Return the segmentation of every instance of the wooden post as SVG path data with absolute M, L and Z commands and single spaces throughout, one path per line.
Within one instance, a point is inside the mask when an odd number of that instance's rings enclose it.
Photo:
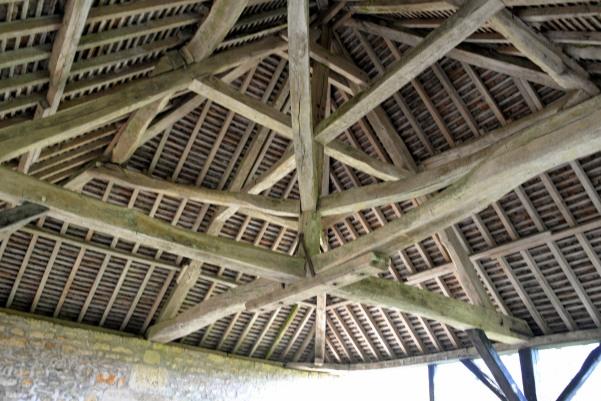
M 293 139 L 302 213 L 300 221 L 300 228 L 302 235 L 300 244 L 312 274 L 314 274 L 311 259 L 320 252 L 321 231 L 321 217 L 317 210 L 317 203 L 319 198 L 322 181 L 324 153 L 323 146 L 314 141 L 314 127 L 324 115 L 328 89 L 328 68 L 322 65 L 315 65 L 311 79 L 309 36 L 309 0 L 299 0 L 288 2 L 288 20 L 290 87 L 292 126 Z M 317 295 L 315 355 L 315 362 L 318 366 L 324 363 L 325 355 L 325 320 L 326 294 Z M 322 34 L 321 40 L 322 45 L 329 46 L 329 34 L 327 28 Z

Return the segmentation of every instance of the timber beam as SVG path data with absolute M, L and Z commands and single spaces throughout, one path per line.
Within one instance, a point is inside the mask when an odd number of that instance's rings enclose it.
M 579 370 L 559 396 L 556 401 L 567 401 L 572 400 L 578 391 L 601 362 L 601 344 L 594 349 L 590 353 L 585 360 Z
M 377 278 L 368 278 L 360 282 L 332 291 L 338 296 L 357 302 L 402 311 L 420 316 L 446 324 L 461 330 L 477 328 L 483 330 L 491 338 L 506 343 L 519 343 L 525 341 L 532 334 L 527 324 L 522 320 L 504 315 L 491 308 L 486 308 L 470 304 L 425 290 L 389 280 Z
M 456 9 L 454 4 L 458 1 L 440 0 L 349 0 L 351 11 L 356 13 L 375 14 L 403 13 L 408 12 L 425 12 L 452 11 Z M 558 0 L 502 0 L 506 7 L 534 6 L 540 6 L 557 4 Z
M 224 72 L 251 59 L 260 59 L 286 46 L 284 40 L 270 37 L 245 46 L 222 52 L 199 63 L 192 64 L 186 70 L 177 70 L 154 77 L 137 81 L 128 86 L 127 91 L 115 92 L 74 106 L 43 119 L 24 122 L 0 130 L 0 162 L 6 161 L 29 151 L 61 142 L 107 124 L 157 100 L 162 99 L 166 94 L 187 89 L 196 78 Z
M 120 185 L 154 192 L 160 194 L 177 198 L 183 198 L 202 203 L 206 203 L 242 209 L 244 213 L 254 217 L 263 218 L 265 214 L 283 217 L 298 217 L 300 208 L 298 201 L 290 199 L 282 199 L 239 192 L 231 192 L 175 183 L 157 179 L 135 171 L 129 170 L 110 164 L 92 167 L 85 173 L 92 177 L 111 181 Z M 253 211 L 261 212 L 256 215 Z
M 40 181 L 36 179 L 5 168 L 0 168 L 0 198 L 16 204 L 27 201 L 47 207 L 50 215 L 63 220 L 77 223 L 99 232 L 110 233 L 119 238 L 157 248 L 196 260 L 230 267 L 253 274 L 267 277 L 273 280 L 287 282 L 304 276 L 304 259 L 270 251 L 224 238 L 219 238 L 179 228 L 152 218 L 130 209 L 113 205 Z
M 318 124 L 316 139 L 324 145 L 337 137 L 342 132 L 368 113 L 435 62 L 441 58 L 476 30 L 487 20 L 504 6 L 502 2 L 497 0 L 468 0 L 457 12 L 416 46 L 409 50 L 402 59 L 394 63 L 388 71 L 372 82 L 370 87 L 362 91 Z
M 590 80 L 586 71 L 552 42 L 542 35 L 537 33 L 519 18 L 513 16 L 509 10 L 503 10 L 491 18 L 492 27 L 509 40 L 518 50 L 551 76 L 561 87 L 567 90 L 580 89 L 590 95 L 599 95 L 599 88 Z
M 388 258 L 373 254 L 367 254 L 362 257 L 316 276 L 299 280 L 285 287 L 278 283 L 264 279 L 258 279 L 251 283 L 243 285 L 212 297 L 187 310 L 179 315 L 150 327 L 147 333 L 148 340 L 160 342 L 168 342 L 187 335 L 232 314 L 244 311 L 253 312 L 264 312 L 276 309 L 286 304 L 294 304 L 323 292 L 329 288 L 343 286 L 362 279 L 368 274 L 376 274 L 385 271 L 389 262 Z
M 470 372 L 498 398 L 502 401 L 508 401 L 504 394 L 499 388 L 496 382 L 485 373 L 470 359 L 462 359 L 461 362 Z
M 492 345 L 486 334 L 481 330 L 468 330 L 467 333 L 474 346 L 491 372 L 496 382 L 508 401 L 528 401 L 522 392 L 519 388 Z
M 209 13 L 188 43 L 179 51 L 167 53 L 157 64 L 152 75 L 156 75 L 179 68 L 184 65 L 202 61 L 208 57 L 223 40 L 240 16 L 247 4 L 247 0 L 217 0 L 213 4 Z M 156 101 L 143 107 L 132 114 L 122 129 L 111 155 L 113 162 L 122 163 L 129 158 L 140 144 L 146 130 L 156 115 L 166 106 L 170 99 L 171 93 Z
M 470 173 L 438 194 L 396 220 L 373 232 L 363 236 L 350 243 L 315 257 L 313 261 L 317 271 L 333 263 L 340 263 L 348 258 L 352 258 L 368 251 L 394 252 L 399 249 L 403 249 L 475 213 L 500 198 L 512 188 L 549 169 L 595 152 L 601 150 L 601 97 L 597 97 L 558 113 L 543 121 L 537 123 L 502 141 L 498 145 L 483 151 L 482 160 Z
M 474 49 L 474 48 L 461 45 L 449 51 L 446 56 L 451 59 L 471 65 L 519 78 L 557 89 L 561 89 L 561 86 L 554 81 L 551 77 L 531 63 L 518 57 L 514 57 L 502 56 L 486 50 L 483 48 Z M 360 20 L 352 18 L 344 22 L 345 26 L 351 27 L 367 33 L 377 35 L 390 40 L 414 47 L 423 41 L 424 37 L 414 33 L 405 32 L 394 25 L 389 26 L 382 22 L 373 22 Z

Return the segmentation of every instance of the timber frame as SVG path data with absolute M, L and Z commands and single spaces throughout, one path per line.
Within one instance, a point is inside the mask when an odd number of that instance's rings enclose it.
M 299 368 L 356 369 L 472 358 L 476 349 L 484 359 L 499 360 L 490 338 L 502 350 L 573 341 L 601 340 L 601 100 L 598 79 L 601 56 L 601 5 L 591 2 L 496 0 L 401 1 L 217 0 L 138 0 L 121 3 L 66 0 L 62 8 L 46 0 L 0 0 L 0 306 L 134 332 L 156 342 L 178 341 L 256 358 L 280 360 Z M 500 369 L 495 392 L 509 391 L 513 380 Z M 515 393 L 507 399 L 532 399 Z

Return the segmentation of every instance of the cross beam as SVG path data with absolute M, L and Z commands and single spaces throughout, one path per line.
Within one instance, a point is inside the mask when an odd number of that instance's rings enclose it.
M 189 334 L 232 314 L 244 311 L 255 312 L 263 312 L 275 309 L 285 304 L 293 304 L 321 293 L 331 288 L 347 285 L 362 279 L 368 274 L 373 274 L 384 271 L 388 267 L 389 259 L 372 253 L 368 254 L 330 270 L 324 274 L 299 280 L 284 288 L 277 283 L 264 279 L 258 279 L 253 282 L 212 297 L 191 308 L 171 319 L 162 321 L 149 328 L 147 336 L 151 341 L 168 342 Z
M 228 239 L 215 237 L 179 228 L 152 218 L 133 210 L 109 204 L 38 180 L 0 166 L 0 198 L 13 203 L 28 201 L 49 207 L 49 214 L 62 220 L 74 222 L 99 232 L 110 233 L 119 238 L 139 243 L 196 260 L 227 266 L 278 281 L 288 282 L 304 276 L 304 259 L 269 251 Z
M 316 139 L 321 143 L 325 144 L 336 138 L 339 134 L 393 94 L 460 43 L 503 7 L 503 2 L 496 0 L 468 0 L 457 12 L 416 46 L 411 49 L 384 74 L 373 82 L 371 86 L 358 94 L 342 106 L 334 113 L 322 121 L 318 126 Z
M 255 217 L 269 219 L 268 215 L 284 217 L 299 217 L 299 202 L 291 199 L 282 199 L 239 192 L 222 191 L 195 186 L 166 182 L 141 173 L 119 167 L 111 164 L 94 167 L 85 172 L 91 177 L 105 179 L 124 186 L 146 190 L 177 198 L 183 198 L 198 202 L 238 208 Z M 277 224 L 279 218 L 272 221 Z
M 167 94 L 176 91 L 187 90 L 194 79 L 203 76 L 222 73 L 252 59 L 258 60 L 284 47 L 286 42 L 276 38 L 270 37 L 250 44 L 220 53 L 201 62 L 190 65 L 187 69 L 173 71 L 151 78 L 137 81 L 129 85 L 127 90 L 109 94 L 66 109 L 46 118 L 17 124 L 0 130 L 0 162 L 6 161 L 31 150 L 52 145 L 70 139 L 121 118 L 131 112 L 162 98 Z
M 213 4 L 209 13 L 197 30 L 191 40 L 179 51 L 168 53 L 158 63 L 152 75 L 156 75 L 175 69 L 185 64 L 190 64 L 206 59 L 223 40 L 238 19 L 247 4 L 247 0 L 217 0 Z M 141 108 L 131 115 L 121 130 L 111 156 L 113 162 L 122 163 L 129 158 L 140 144 L 145 132 L 154 118 L 167 104 L 172 93 L 156 101 Z
M 460 180 L 400 218 L 369 234 L 365 235 L 350 243 L 313 258 L 317 271 L 328 266 L 373 250 L 391 252 L 405 248 L 433 234 L 443 228 L 456 223 L 476 212 L 502 197 L 506 192 L 533 177 L 559 165 L 601 150 L 601 125 L 598 121 L 601 117 L 601 97 L 596 97 L 572 108 L 562 111 L 507 138 L 494 147 L 484 150 L 482 161 Z

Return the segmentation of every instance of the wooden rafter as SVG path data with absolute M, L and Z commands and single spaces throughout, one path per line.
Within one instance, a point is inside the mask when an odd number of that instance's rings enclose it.
M 247 1 L 227 0 L 218 0 L 213 4 L 209 13 L 188 43 L 180 51 L 167 54 L 157 63 L 157 67 L 153 72 L 153 76 L 181 67 L 186 64 L 191 64 L 199 62 L 207 58 L 223 40 L 235 23 L 246 6 Z M 146 130 L 154 118 L 167 104 L 174 91 L 160 99 L 143 107 L 131 115 L 128 121 L 121 130 L 118 141 L 113 149 L 111 157 L 113 162 L 122 163 L 126 161 L 140 144 Z
M 179 90 L 186 90 L 196 77 L 213 73 L 223 72 L 252 58 L 259 59 L 277 50 L 279 46 L 284 46 L 282 41 L 273 38 L 269 38 L 264 40 L 228 51 L 191 66 L 183 72 L 175 71 L 144 80 L 140 80 L 129 86 L 128 90 L 123 93 L 115 93 L 106 95 L 70 108 L 43 119 L 28 122 L 5 128 L 0 130 L 0 143 L 2 143 L 1 161 L 5 161 L 30 150 L 64 141 L 108 123 L 156 100 L 163 98 L 165 94 Z
M 30 177 L 2 168 L 0 174 L 4 185 L 0 191 L 2 198 L 18 203 L 25 201 L 35 202 L 48 207 L 51 215 L 61 216 L 67 220 L 76 221 L 89 228 L 108 233 L 137 242 L 143 242 L 149 246 L 161 249 L 171 250 L 195 260 L 200 260 L 213 263 L 230 265 L 249 272 L 253 270 L 258 274 L 277 280 L 287 281 L 304 275 L 304 259 L 287 256 L 230 240 L 212 237 L 178 228 L 143 215 L 137 212 L 112 205 L 42 182 Z
M 441 58 L 449 51 L 458 45 L 463 39 L 476 30 L 479 26 L 503 7 L 503 3 L 495 0 L 489 1 L 469 0 L 450 18 L 442 25 L 406 54 L 403 59 L 397 62 L 382 76 L 372 83 L 369 88 L 356 95 L 353 99 L 346 103 L 337 111 L 321 122 L 317 128 L 317 140 L 324 144 L 336 138 L 340 133 L 383 101 L 397 91 L 431 64 Z
M 538 123 L 505 140 L 498 146 L 488 150 L 484 161 L 475 167 L 473 172 L 440 194 L 408 213 L 401 219 L 391 222 L 381 229 L 360 238 L 352 244 L 334 250 L 316 257 L 314 262 L 318 267 L 325 267 L 370 250 L 390 250 L 401 249 L 433 233 L 436 228 L 447 226 L 456 222 L 496 200 L 506 193 L 508 189 L 516 186 L 535 175 L 557 165 L 594 152 L 601 149 L 597 134 L 600 128 L 595 121 L 597 117 L 597 105 L 601 100 L 597 97 Z M 563 136 L 565 132 L 570 132 L 570 136 Z M 502 164 L 505 168 L 499 168 Z
M 84 173 L 94 178 L 106 179 L 118 184 L 134 188 L 156 192 L 166 196 L 179 197 L 197 202 L 237 208 L 260 218 L 270 215 L 285 217 L 299 217 L 299 205 L 298 201 L 274 198 L 238 192 L 222 191 L 199 187 L 166 182 L 141 173 L 121 168 L 114 165 L 107 165 L 103 166 L 95 166 Z M 279 219 L 272 220 L 277 223 Z
M 53 44 L 52 50 L 49 56 L 48 67 L 50 77 L 49 82 L 49 87 L 45 99 L 38 105 L 35 116 L 37 118 L 43 118 L 56 112 L 58 108 L 66 86 L 73 64 L 77 50 L 77 47 L 85 26 L 88 14 L 92 5 L 92 0 L 86 0 L 82 1 L 70 1 L 66 2 L 63 20 Z M 21 171 L 27 172 L 31 166 L 36 160 L 39 153 L 40 149 L 36 149 L 22 156 L 19 167 Z
M 447 57 L 471 65 L 512 76 L 526 79 L 529 81 L 554 88 L 561 88 L 556 82 L 544 72 L 540 71 L 536 67 L 517 58 L 500 57 L 491 52 L 488 52 L 483 49 L 473 49 L 460 46 L 451 50 L 447 53 Z M 413 47 L 418 45 L 424 38 L 414 33 L 410 33 L 397 29 L 393 26 L 388 26 L 383 23 L 378 23 L 349 19 L 344 25 L 372 34 Z
M 599 91 L 598 87 L 590 80 L 586 71 L 568 56 L 563 51 L 541 34 L 537 34 L 534 30 L 518 18 L 513 16 L 508 10 L 503 10 L 494 16 L 491 20 L 492 26 L 504 36 L 525 55 L 551 76 L 561 87 L 568 90 L 577 89 L 582 90 L 589 95 L 597 95 Z
M 503 315 L 491 309 L 468 304 L 458 300 L 450 299 L 448 297 L 389 280 L 374 278 L 368 278 L 361 282 L 333 291 L 338 296 L 368 305 L 375 305 L 414 314 L 447 324 L 462 330 L 470 328 L 478 328 L 484 331 L 493 339 L 506 343 L 521 342 L 531 335 L 530 329 L 524 321 Z
M 559 133 L 576 132 L 598 149 L 593 137 L 595 111 L 569 107 L 596 91 L 586 74 L 565 55 L 591 55 L 591 48 L 575 50 L 574 45 L 599 43 L 598 36 L 537 29 L 538 23 L 580 15 L 588 23 L 587 5 L 512 9 L 515 47 L 502 34 L 472 32 L 462 41 L 492 45 L 498 52 L 467 44 L 450 49 L 444 61 L 422 66 L 430 70 L 409 81 L 423 103 L 416 108 L 402 87 L 338 135 L 342 137 L 323 146 L 324 171 L 314 174 L 315 197 L 302 182 L 308 175 L 293 171 L 302 163 L 319 167 L 322 157 L 307 161 L 307 149 L 320 151 L 321 143 L 313 141 L 315 123 L 347 102 L 357 101 L 404 56 L 396 43 L 415 48 L 425 39 L 404 28 L 440 29 L 445 19 L 404 17 L 398 20 L 337 14 L 344 8 L 359 14 L 361 5 L 399 7 L 409 2 L 396 1 L 364 3 L 352 0 L 318 11 L 311 34 L 319 33 L 317 42 L 310 42 L 307 18 L 302 28 L 304 55 L 299 60 L 293 49 L 302 42 L 288 33 L 289 52 L 282 46 L 236 65 L 233 61 L 218 71 L 202 70 L 175 91 L 167 85 L 152 94 L 159 105 L 148 113 L 137 146 L 148 143 L 128 164 L 136 173 L 93 167 L 66 184 L 89 194 L 134 210 L 150 201 L 148 218 L 172 218 L 171 225 L 207 231 L 271 250 L 311 249 L 305 257 L 296 257 L 288 278 L 277 277 L 274 260 L 262 267 L 243 257 L 224 260 L 220 251 L 207 250 L 209 237 L 187 236 L 160 226 L 159 242 L 120 230 L 109 245 L 98 242 L 93 234 L 111 234 L 116 220 L 86 229 L 83 240 L 68 233 L 77 223 L 63 209 L 50 206 L 48 216 L 62 220 L 59 231 L 49 231 L 43 218 L 34 226 L 21 222 L 0 245 L 0 257 L 14 246 L 29 240 L 27 250 L 17 265 L 7 305 L 17 305 L 33 264 L 44 274 L 32 294 L 31 312 L 47 304 L 45 288 L 55 279 L 54 263 L 63 257 L 65 243 L 78 248 L 53 315 L 65 317 L 82 272 L 80 266 L 90 249 L 105 255 L 77 320 L 93 318 L 95 300 L 115 258 L 126 260 L 108 294 L 110 298 L 101 313 L 100 325 L 112 322 L 124 291 L 131 293 L 118 327 L 143 333 L 155 321 L 167 340 L 209 326 L 188 339 L 219 350 L 283 360 L 314 360 L 315 364 L 391 361 L 436 360 L 411 355 L 436 351 L 441 355 L 472 355 L 454 328 L 484 328 L 460 314 L 474 312 L 460 302 L 450 315 L 440 304 L 447 299 L 467 296 L 482 318 L 521 313 L 530 316 L 535 332 L 552 333 L 562 324 L 572 332 L 583 324 L 601 325 L 587 282 L 564 243 L 568 236 L 591 272 L 601 272 L 594 234 L 600 223 L 595 219 L 582 223 L 582 215 L 601 208 L 594 180 L 596 158 L 572 160 L 588 153 Z M 0 89 L 7 100 L 0 106 L 4 129 L 0 135 L 10 152 L 18 128 L 26 128 L 24 152 L 0 153 L 8 166 L 15 166 L 14 157 L 39 147 L 43 150 L 29 174 L 45 181 L 60 182 L 97 157 L 109 154 L 125 114 L 103 120 L 93 101 L 126 91 L 110 87 L 127 82 L 144 98 L 141 81 L 150 87 L 163 73 L 156 59 L 190 40 L 190 27 L 201 22 L 204 8 L 199 1 L 178 0 L 174 9 L 152 0 L 91 8 L 88 22 L 96 27 L 75 46 L 82 56 L 73 64 L 59 114 L 89 102 L 93 124 L 77 128 L 66 120 L 49 120 L 48 125 L 19 125 L 21 111 L 29 112 L 43 98 L 50 75 L 36 67 L 51 57 L 51 45 L 18 48 L 38 41 L 27 36 L 36 29 L 44 44 L 44 35 L 60 28 L 61 18 L 40 16 L 0 24 L 0 36 L 19 39 L 16 48 L 0 54 L 0 66 L 9 72 Z M 253 9 L 233 26 L 231 39 L 218 46 L 227 55 L 230 47 L 289 27 L 282 21 L 288 8 L 269 9 Z M 556 266 L 583 313 L 574 314 L 540 263 L 541 252 Z M 507 191 L 520 180 L 504 172 L 496 173 L 489 160 L 521 162 L 521 179 L 538 176 L 504 197 L 496 181 L 502 179 Z M 197 298 L 198 290 L 203 298 L 192 325 L 173 326 L 185 299 Z M 539 175 L 538 144 L 570 166 Z M 386 271 L 352 264 L 381 250 L 395 261 Z M 302 103 L 289 99 L 287 64 L 291 61 L 292 80 L 299 78 L 305 90 Z M 295 130 L 296 104 L 310 109 L 313 122 Z M 68 135 L 29 143 L 31 131 L 62 130 Z M 299 202 L 286 199 L 306 194 L 319 201 L 303 214 Z M 39 264 L 34 255 L 46 241 L 52 241 L 48 259 Z M 521 335 L 507 337 L 500 327 L 486 329 L 508 343 L 523 340 Z M 499 273 L 520 302 L 510 303 L 500 285 Z M 136 289 L 129 284 L 139 262 L 145 266 Z M 539 299 L 523 284 L 524 275 L 535 278 Z M 29 198 L 10 190 L 2 196 L 11 204 Z M 395 278 L 363 281 L 349 271 Z M 156 13 L 145 22 L 131 26 L 127 20 L 145 13 Z M 534 187 L 556 211 L 543 213 Z M 547 106 L 565 88 L 582 90 Z M 412 1 L 414 7 L 437 7 L 446 2 Z M 119 45 L 122 49 L 93 57 L 98 48 Z M 583 208 L 576 210 L 570 192 L 582 195 Z M 34 63 L 34 72 L 17 75 L 23 63 Z M 558 318 L 542 314 L 540 302 L 546 302 Z M 119 250 L 119 239 L 134 243 L 131 252 Z M 120 104 L 132 112 L 147 100 Z M 255 293 L 246 274 L 260 275 Z M 367 284 L 388 286 L 375 297 Z M 523 57 L 533 47 L 539 52 L 533 63 Z M 307 279 L 308 261 L 312 262 L 318 274 Z M 569 228 L 556 231 L 550 215 Z M 183 152 L 172 168 L 172 157 L 181 144 Z M 507 91 L 512 105 L 499 99 L 500 91 Z M 258 310 L 275 308 L 279 311 L 264 317 Z M 115 18 L 126 18 L 118 27 L 107 26 Z M 150 311 L 138 326 L 142 305 Z M 292 141 L 304 136 L 303 152 Z M 452 15 L 460 1 L 456 1 L 444 15 Z M 330 34 L 324 20 L 336 21 Z M 155 290 L 157 299 L 148 301 L 147 292 Z M 44 195 L 29 188 L 39 203 Z M 516 319 L 511 323 L 524 330 L 524 322 Z M 280 310 L 280 303 L 301 305 Z M 248 344 L 255 332 L 260 334 L 255 344 Z M 548 44 L 562 43 L 564 53 Z M 88 134 L 90 127 L 111 124 Z M 525 221 L 515 223 L 517 209 Z M 231 278 L 229 267 L 236 269 L 237 278 Z M 524 27 L 516 16 L 534 25 Z M 490 29 L 498 18 L 480 27 Z M 216 137 L 204 143 L 205 132 Z M 449 346 L 463 351 L 447 354 Z M 559 157 L 554 146 L 565 146 Z M 505 127 L 485 132 L 497 123 Z M 565 189 L 570 179 L 579 184 Z M 179 186 L 184 180 L 197 186 Z M 443 212 L 443 199 L 451 209 Z M 491 206 L 479 214 L 477 207 Z

